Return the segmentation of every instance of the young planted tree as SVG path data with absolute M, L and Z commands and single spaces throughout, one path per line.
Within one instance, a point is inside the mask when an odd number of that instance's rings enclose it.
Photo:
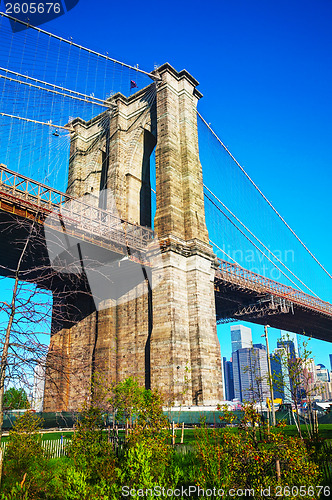
M 27 395 L 24 389 L 17 389 L 14 387 L 10 387 L 12 388 L 7 389 L 4 395 L 4 403 L 3 401 L 4 410 L 11 409 L 9 410 L 22 409 L 28 409 L 30 407 Z
M 114 388 L 113 405 L 116 411 L 117 419 L 121 421 L 122 420 L 126 422 L 128 421 L 130 428 L 133 424 L 133 420 L 143 406 L 144 395 L 144 388 L 140 386 L 137 379 L 133 377 L 130 377 L 119 383 Z
M 289 335 L 279 338 L 279 344 L 283 349 L 283 355 L 278 354 L 278 361 L 282 366 L 281 374 L 273 373 L 273 381 L 278 390 L 283 392 L 285 396 L 285 400 L 291 400 L 296 414 L 294 419 L 300 438 L 303 439 L 301 430 L 300 413 L 300 409 L 304 398 L 307 402 L 309 413 L 309 425 L 308 430 L 309 436 L 312 436 L 314 429 L 311 413 L 312 401 L 313 396 L 319 391 L 319 387 L 314 381 L 314 377 L 311 368 L 313 365 L 312 353 L 308 348 L 308 343 L 310 339 L 303 341 L 300 347 L 298 357 L 292 347 Z M 283 375 L 287 372 L 287 378 Z
M 244 393 L 244 400 L 248 407 L 252 409 L 251 414 L 253 418 L 252 424 L 253 428 L 257 422 L 259 427 L 260 438 L 262 437 L 261 426 L 265 423 L 265 419 L 263 415 L 263 403 L 269 398 L 270 394 L 268 387 L 268 374 L 264 366 L 263 360 L 266 355 L 265 350 L 264 352 L 260 349 L 254 347 L 250 349 L 248 356 L 248 364 L 243 371 L 246 378 L 247 388 Z M 259 418 L 257 418 L 258 413 L 257 408 L 259 404 L 260 414 Z
M 12 289 L 8 292 L 9 300 L 1 300 L 0 305 L 0 342 L 1 350 L 0 373 L 0 440 L 1 440 L 4 412 L 4 399 L 6 383 L 19 384 L 29 388 L 32 380 L 33 367 L 40 358 L 46 355 L 47 346 L 40 341 L 39 335 L 43 333 L 51 308 L 49 297 L 46 298 L 38 292 L 37 285 L 28 281 L 27 270 L 25 264 L 25 259 L 28 249 L 31 251 L 31 245 L 37 232 L 38 213 L 33 221 L 25 222 L 13 217 L 10 223 L 6 222 L 3 229 L 3 238 L 10 237 L 19 227 L 26 236 L 22 239 L 13 242 L 13 252 L 19 257 L 9 262 L 14 262 L 15 268 L 0 266 L 1 275 L 13 277 L 11 283 Z M 2 450 L 0 450 L 0 478 L 2 469 Z
M 42 426 L 42 421 L 37 415 L 29 411 L 17 418 L 10 432 L 6 449 L 6 460 L 4 470 L 7 483 L 13 483 L 22 481 L 24 475 L 28 475 L 27 481 L 30 482 L 32 474 L 39 466 L 41 469 L 44 464 L 45 454 L 42 444 L 42 437 L 39 431 Z

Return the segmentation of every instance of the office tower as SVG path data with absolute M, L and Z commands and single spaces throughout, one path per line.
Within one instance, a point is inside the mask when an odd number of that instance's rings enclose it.
M 293 333 L 292 333 L 282 330 L 280 330 L 280 334 L 281 338 L 293 343 L 292 348 L 292 353 L 294 353 L 294 357 L 297 358 L 299 357 L 299 353 L 297 335 Z
M 241 325 L 231 325 L 231 332 L 232 354 L 239 349 L 246 348 L 252 348 L 252 336 L 251 329 L 245 326 Z
M 277 342 L 277 348 L 281 348 L 285 349 L 288 356 L 288 359 L 296 359 L 298 356 L 298 352 L 294 344 L 293 340 L 283 340 Z
M 317 382 L 330 382 L 330 374 L 327 368 L 322 364 L 317 364 L 319 365 L 315 366 L 315 373 Z
M 34 379 L 32 399 L 32 409 L 38 412 L 43 411 L 44 389 L 45 385 L 45 361 L 44 359 L 37 363 L 34 369 Z
M 332 354 L 329 354 L 330 364 L 331 372 L 332 370 Z
M 266 345 L 265 345 L 261 343 L 256 343 L 258 344 L 253 344 L 253 347 L 267 351 L 266 350 Z
M 287 362 L 287 352 L 285 348 L 276 348 L 271 356 L 271 371 L 272 375 L 273 385 L 274 398 L 280 398 L 284 402 L 291 402 L 290 383 Z
M 255 402 L 264 401 L 269 397 L 268 380 L 268 371 L 266 350 L 255 347 L 250 348 L 240 348 L 233 353 L 233 365 L 234 387 L 235 398 L 245 401 Z
M 222 360 L 223 372 L 223 379 L 224 395 L 224 399 L 228 401 L 230 401 L 235 398 L 234 397 L 234 389 L 233 370 L 232 361 L 227 361 L 225 357 L 224 356 Z

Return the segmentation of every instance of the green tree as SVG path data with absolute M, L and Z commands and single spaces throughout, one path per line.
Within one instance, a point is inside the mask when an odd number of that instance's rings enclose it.
M 22 409 L 26 409 L 30 407 L 26 392 L 22 389 L 17 389 L 12 387 L 7 389 L 4 395 L 4 401 L 3 405 L 5 410 Z
M 136 389 L 135 404 L 132 415 L 135 419 L 133 428 L 127 439 L 124 459 L 123 476 L 124 483 L 136 488 L 152 488 L 161 484 L 168 487 L 174 488 L 178 481 L 180 472 L 173 462 L 174 450 L 170 443 L 171 443 L 168 419 L 163 411 L 163 399 L 159 392 L 140 388 L 135 384 Z M 122 384 L 121 387 L 117 387 L 118 391 L 123 389 Z M 129 387 L 125 385 L 126 392 Z
M 283 367 L 282 374 L 272 374 L 273 382 L 280 392 L 284 392 L 286 400 L 291 400 L 294 406 L 296 418 L 294 419 L 300 437 L 302 440 L 302 435 L 300 423 L 300 411 L 301 401 L 304 397 L 308 404 L 309 425 L 308 430 L 309 437 L 312 436 L 314 429 L 311 414 L 311 404 L 313 396 L 317 394 L 319 390 L 318 385 L 314 383 L 312 374 L 310 367 L 313 361 L 312 353 L 308 348 L 309 339 L 302 342 L 299 349 L 299 353 L 298 358 L 289 346 L 290 337 L 287 335 L 282 337 L 278 340 L 284 349 L 284 355 L 279 356 L 279 361 Z M 286 383 L 283 373 L 287 372 L 288 380 Z
M 113 390 L 114 394 L 111 402 L 116 414 L 118 420 L 129 420 L 129 424 L 132 425 L 134 416 L 138 414 L 140 410 L 144 407 L 144 395 L 145 389 L 139 385 L 138 381 L 135 377 L 130 377 L 114 386 Z
M 114 455 L 112 443 L 108 442 L 107 434 L 103 432 L 104 425 L 102 415 L 102 410 L 96 405 L 93 399 L 88 403 L 84 403 L 80 416 L 75 425 L 76 428 L 68 451 L 68 455 L 73 461 L 77 470 L 84 472 L 86 478 L 90 483 L 94 483 L 99 480 L 104 480 L 111 483 L 114 481 L 116 472 L 115 470 L 116 460 Z
M 39 483 L 43 476 L 46 466 L 46 459 L 44 449 L 42 446 L 42 437 L 39 431 L 42 425 L 42 420 L 32 412 L 28 411 L 16 419 L 12 429 L 9 434 L 6 451 L 4 466 L 4 489 L 14 487 L 16 483 L 24 483 L 31 494 L 33 499 L 40 488 Z

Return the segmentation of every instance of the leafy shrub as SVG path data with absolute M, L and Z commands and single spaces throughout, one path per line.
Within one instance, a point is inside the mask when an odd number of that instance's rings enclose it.
M 84 472 L 87 481 L 94 482 L 101 480 L 105 480 L 111 483 L 115 480 L 116 474 L 116 461 L 113 450 L 112 444 L 108 442 L 107 437 L 103 432 L 103 423 L 101 410 L 93 405 L 86 405 L 83 409 L 81 416 L 76 425 L 77 427 L 68 450 L 68 454 L 77 469 Z
M 221 429 L 208 429 L 204 424 L 196 433 L 197 483 L 200 487 L 210 488 L 215 487 L 223 488 L 226 493 L 230 488 L 247 489 L 253 489 L 258 492 L 263 488 L 271 487 L 271 497 L 267 496 L 265 498 L 274 498 L 274 492 L 277 485 L 281 486 L 298 485 L 315 487 L 321 480 L 318 466 L 311 461 L 305 445 L 301 439 L 286 436 L 278 430 L 265 435 L 262 440 L 257 439 L 254 413 L 249 409 L 245 414 L 243 421 L 237 433 L 230 432 L 229 428 Z M 311 495 L 305 495 L 301 497 L 311 499 Z
M 13 427 L 9 434 L 5 455 L 4 466 L 4 485 L 7 490 L 17 488 L 17 484 L 22 484 L 23 477 L 25 478 L 24 487 L 29 493 L 38 491 L 40 487 L 37 478 L 38 474 L 44 470 L 46 457 L 42 445 L 42 437 L 39 431 L 42 423 L 41 419 L 31 412 L 27 412 L 16 419 Z
M 21 482 L 22 483 L 16 483 L 11 487 L 10 492 L 6 493 L 2 493 L 0 497 L 1 500 L 28 500 L 28 493 L 25 482 L 26 476 L 25 474 Z

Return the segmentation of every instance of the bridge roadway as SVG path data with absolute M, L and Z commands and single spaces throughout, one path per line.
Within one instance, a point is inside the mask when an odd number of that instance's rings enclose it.
M 247 270 L 237 265 L 219 259 L 219 265 L 215 277 L 215 290 L 217 322 L 222 323 L 231 320 L 242 320 L 264 325 L 268 323 L 271 327 L 305 335 L 330 342 L 332 341 L 332 305 L 315 297 L 296 289 Z
M 50 263 L 45 241 L 45 229 L 51 229 L 54 234 L 63 232 L 65 227 L 66 238 L 70 237 L 71 246 L 77 242 L 85 255 L 93 255 L 97 262 L 113 262 L 129 252 L 133 261 L 141 260 L 149 243 L 153 241 L 153 230 L 124 221 L 106 211 L 88 204 L 81 200 L 75 200 L 63 193 L 8 169 L 0 164 L 0 230 L 2 235 L 0 241 L 0 275 L 13 276 L 33 220 L 37 221 L 35 235 L 28 244 L 21 268 L 21 279 L 35 282 L 40 286 L 51 289 L 57 289 L 60 277 L 49 273 Z M 237 265 L 219 259 L 215 277 L 216 318 L 219 323 L 227 322 L 231 320 L 244 320 L 310 336 L 327 341 L 332 341 L 332 305 L 305 293 L 247 270 Z
M 2 235 L 0 243 L 0 275 L 13 276 L 25 242 L 28 237 L 32 221 L 34 221 L 34 235 L 30 238 L 20 270 L 25 280 L 37 282 L 39 286 L 52 289 L 50 281 L 50 262 L 46 242 L 47 238 L 52 248 L 56 247 L 64 265 L 74 257 L 70 253 L 70 248 L 79 244 L 82 257 L 86 257 L 85 262 L 102 263 L 115 261 L 129 253 L 134 261 L 143 261 L 148 244 L 153 241 L 153 233 L 151 229 L 127 222 L 109 212 L 86 203 L 83 199 L 78 200 L 50 187 L 15 172 L 0 164 L 0 230 Z M 56 278 L 52 272 L 52 282 Z

